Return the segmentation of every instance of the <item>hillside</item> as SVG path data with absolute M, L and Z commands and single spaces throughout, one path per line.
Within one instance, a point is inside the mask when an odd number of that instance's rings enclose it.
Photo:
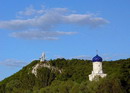
M 42 63 L 41 64 L 39 60 L 35 60 L 28 65 L 24 67 L 20 71 L 9 77 L 0 82 L 0 93 L 130 93 L 130 59 L 119 60 L 115 61 L 107 61 L 103 62 L 103 69 L 106 74 L 107 72 L 107 77 L 99 80 L 100 81 L 96 81 L 90 82 L 88 79 L 88 75 L 91 73 L 92 69 L 92 62 L 89 60 L 85 60 L 73 59 L 69 60 L 63 59 L 56 59 L 54 60 L 50 60 L 46 63 Z M 40 64 L 38 68 L 39 69 L 36 69 L 37 74 L 32 73 L 32 71 L 37 64 Z

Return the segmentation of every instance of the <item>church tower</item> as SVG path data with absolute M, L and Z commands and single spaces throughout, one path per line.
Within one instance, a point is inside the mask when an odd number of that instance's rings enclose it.
M 104 74 L 102 68 L 102 58 L 100 56 L 96 55 L 96 56 L 92 58 L 93 67 L 93 71 L 92 72 L 89 76 L 89 80 L 91 81 L 95 80 L 99 77 L 103 78 L 106 77 L 107 74 Z
M 43 51 L 41 58 L 40 57 L 40 62 L 44 62 L 46 58 L 45 55 L 45 53 Z

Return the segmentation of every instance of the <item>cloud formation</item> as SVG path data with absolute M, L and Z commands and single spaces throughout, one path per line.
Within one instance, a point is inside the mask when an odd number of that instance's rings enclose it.
M 87 14 L 81 14 L 70 12 L 68 9 L 64 8 L 55 8 L 47 9 L 43 8 L 39 10 L 34 9 L 32 6 L 30 7 L 25 9 L 25 11 L 21 11 L 17 13 L 19 14 L 18 16 L 22 18 L 23 17 L 25 18 L 21 19 L 15 19 L 8 21 L 0 21 L 0 28 L 2 29 L 6 29 L 14 31 L 10 36 L 16 37 L 18 38 L 35 39 L 52 40 L 57 40 L 59 36 L 65 35 L 69 35 L 74 34 L 74 32 L 54 31 L 54 28 L 58 29 L 58 26 L 62 24 L 68 24 L 79 26 L 97 27 L 99 27 L 103 25 L 108 23 L 109 22 L 105 19 L 100 17 L 95 16 L 97 15 Z
M 26 11 L 19 11 L 18 13 L 18 17 L 20 15 L 24 16 L 28 16 L 37 15 L 35 14 L 39 15 L 45 12 L 44 7 L 43 5 L 42 8 L 43 9 L 38 10 L 34 9 L 32 5 L 28 7 L 24 10 Z
M 28 64 L 25 62 L 14 59 L 7 59 L 2 61 L 1 60 L 0 64 L 11 67 L 22 67 Z
M 45 40 L 58 40 L 57 36 L 58 38 L 58 36 L 69 35 L 75 34 L 75 32 L 68 32 L 54 31 L 25 31 L 21 32 L 14 32 L 10 35 L 13 37 L 20 38 L 29 39 L 38 40 L 36 39 Z
M 91 60 L 93 58 L 91 56 L 85 55 L 79 55 L 81 56 L 72 57 L 78 59 Z

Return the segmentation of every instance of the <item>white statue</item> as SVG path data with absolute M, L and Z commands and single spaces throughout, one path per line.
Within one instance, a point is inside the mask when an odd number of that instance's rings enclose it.
M 41 58 L 40 57 L 40 62 L 44 62 L 46 58 L 45 55 L 45 53 L 43 51 Z

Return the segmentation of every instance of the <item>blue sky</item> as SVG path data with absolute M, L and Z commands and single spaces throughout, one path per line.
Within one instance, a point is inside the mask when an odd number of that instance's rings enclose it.
M 91 59 L 96 54 L 96 50 L 99 50 L 99 55 L 103 57 L 104 60 L 113 60 L 129 58 L 130 56 L 129 51 L 130 53 L 130 31 L 129 33 L 130 27 L 130 19 L 129 21 L 130 13 L 130 0 L 99 0 L 98 1 L 94 0 L 20 0 L 13 0 L 9 1 L 5 0 L 0 0 L 0 75 L 0 81 L 6 77 L 11 75 L 21 69 L 25 65 L 31 62 L 31 61 L 40 57 L 42 52 L 45 52 L 48 60 L 63 57 L 67 59 L 76 58 Z

